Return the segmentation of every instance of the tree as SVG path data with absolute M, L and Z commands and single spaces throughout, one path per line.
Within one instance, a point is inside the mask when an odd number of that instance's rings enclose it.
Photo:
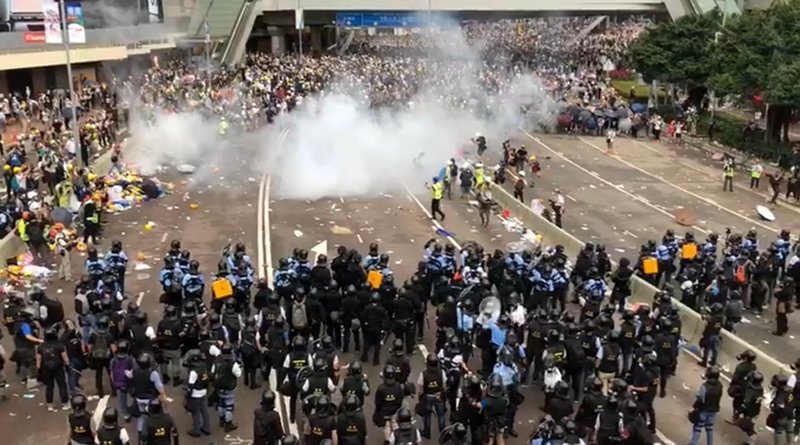
M 654 80 L 689 86 L 690 100 L 698 106 L 706 91 L 706 83 L 711 71 L 710 65 L 712 45 L 715 33 L 720 26 L 721 16 L 717 9 L 707 14 L 699 16 L 685 16 L 674 22 L 663 22 L 647 30 L 631 47 L 631 55 L 636 69 L 647 82 Z
M 708 85 L 723 94 L 741 94 L 748 99 L 761 94 L 769 105 L 767 113 L 767 135 L 769 142 L 788 142 L 788 132 L 792 111 L 800 105 L 800 66 L 797 61 L 800 56 L 800 1 L 795 0 L 778 4 L 767 10 L 751 11 L 730 19 L 713 47 L 711 61 L 712 72 L 708 79 Z

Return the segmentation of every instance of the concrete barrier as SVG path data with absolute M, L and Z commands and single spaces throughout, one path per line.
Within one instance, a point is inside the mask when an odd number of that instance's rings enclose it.
M 516 199 L 502 187 L 490 182 L 494 200 L 504 209 L 509 209 L 511 218 L 517 218 L 527 228 L 533 230 L 541 235 L 546 245 L 563 245 L 570 258 L 575 258 L 584 245 L 582 241 L 533 212 L 528 206 Z M 768 378 L 776 374 L 791 374 L 792 370 L 789 366 L 765 354 L 761 350 L 727 331 L 723 330 L 718 363 L 722 370 L 731 373 L 737 364 L 736 356 L 746 349 L 750 349 L 756 352 L 758 369 Z M 672 303 L 678 308 L 682 324 L 682 335 L 687 344 L 688 352 L 699 351 L 699 344 L 705 324 L 698 313 L 674 298 Z M 659 290 L 638 277 L 633 277 L 631 285 L 632 295 L 629 302 L 652 304 L 654 294 Z M 632 262 L 638 258 L 630 258 Z

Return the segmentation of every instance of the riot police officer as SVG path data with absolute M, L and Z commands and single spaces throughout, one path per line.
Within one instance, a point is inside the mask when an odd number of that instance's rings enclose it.
M 440 435 L 445 428 L 445 402 L 444 404 L 447 377 L 440 366 L 438 357 L 433 354 L 429 354 L 426 359 L 426 369 L 421 373 L 418 381 L 419 391 L 419 398 L 423 415 L 423 425 L 422 436 L 427 439 L 431 439 L 431 418 L 433 414 L 436 414 Z
M 171 380 L 176 387 L 181 385 L 182 381 L 180 378 L 181 367 L 180 363 L 181 357 L 181 339 L 180 335 L 182 327 L 181 321 L 179 320 L 176 306 L 169 305 L 165 308 L 164 317 L 158 324 L 156 334 L 158 347 L 161 355 L 161 373 L 165 384 L 168 384 Z
M 407 408 L 400 408 L 397 413 L 397 427 L 392 431 L 387 440 L 389 445 L 418 445 L 421 443 L 421 439 L 419 431 L 413 427 L 412 420 L 412 412 Z
M 145 422 L 140 441 L 144 445 L 179 445 L 179 437 L 176 425 L 170 414 L 164 411 L 162 403 L 159 399 L 154 399 L 149 402 L 147 410 L 148 416 Z
M 292 341 L 292 350 L 285 358 L 280 378 L 281 383 L 281 393 L 285 396 L 290 398 L 290 403 L 289 414 L 291 423 L 296 422 L 297 402 L 297 398 L 301 389 L 297 380 L 298 374 L 303 368 L 311 367 L 312 362 L 311 357 L 307 350 L 307 341 L 301 336 L 297 336 Z
M 373 418 L 373 423 L 378 427 L 383 429 L 384 436 L 384 440 L 389 441 L 393 427 L 393 418 L 401 407 L 405 392 L 403 386 L 396 381 L 397 372 L 394 366 L 386 364 L 383 370 L 383 383 L 376 388 L 375 401 L 375 408 Z
M 280 439 L 284 435 L 282 423 L 280 416 L 275 410 L 276 394 L 271 390 L 267 390 L 262 393 L 260 405 L 254 412 L 253 437 L 253 445 L 278 445 Z
M 195 350 L 186 355 L 186 364 L 189 368 L 185 393 L 185 404 L 187 411 L 191 412 L 192 420 L 192 428 L 187 434 L 193 437 L 198 437 L 202 434 L 206 435 L 210 435 L 210 426 L 208 410 L 208 394 L 210 382 L 209 370 L 206 358 L 202 352 Z
M 363 401 L 359 400 L 355 394 L 350 393 L 344 396 L 341 409 L 337 419 L 337 434 L 340 445 L 366 445 L 366 423 L 362 408 Z
M 484 414 L 486 418 L 487 426 L 488 445 L 501 445 L 504 443 L 503 436 L 507 421 L 506 419 L 509 402 L 503 382 L 498 375 L 491 379 L 485 398 L 481 402 Z
M 239 428 L 233 421 L 233 415 L 235 404 L 235 392 L 239 378 L 242 374 L 242 370 L 234 354 L 232 346 L 227 342 L 222 348 L 221 353 L 216 359 L 212 371 L 217 397 L 217 413 L 224 426 L 225 432 L 229 432 Z
M 130 438 L 126 429 L 118 425 L 118 415 L 116 409 L 107 407 L 102 416 L 102 425 L 98 428 L 96 436 L 96 443 L 100 445 L 130 445 Z
M 86 411 L 86 397 L 80 394 L 73 396 L 71 401 L 72 413 L 69 413 L 68 420 L 70 431 L 70 445 L 91 445 L 95 444 L 95 436 L 91 426 L 92 417 L 90 413 Z
M 316 400 L 313 413 L 309 417 L 304 429 L 305 441 L 306 445 L 321 445 L 325 439 L 332 440 L 335 444 L 338 440 L 337 433 L 337 421 L 332 403 L 327 395 L 320 395 Z
M 355 395 L 360 408 L 362 407 L 366 397 L 370 393 L 370 389 L 366 374 L 363 371 L 361 363 L 356 361 L 351 363 L 348 369 L 348 374 L 343 380 L 341 391 L 343 398 L 346 398 L 351 395 Z

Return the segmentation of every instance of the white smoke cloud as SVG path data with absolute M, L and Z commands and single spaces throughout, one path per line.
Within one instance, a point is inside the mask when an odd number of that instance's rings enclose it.
M 456 57 L 464 69 L 448 72 L 448 85 L 470 99 L 457 106 L 442 103 L 442 84 L 423 79 L 423 87 L 408 110 L 377 111 L 363 104 L 364 92 L 332 88 L 327 93 L 304 98 L 303 104 L 292 112 L 277 119 L 274 125 L 254 133 L 236 135 L 232 126 L 227 139 L 218 136 L 216 119 L 209 121 L 194 113 L 165 114 L 158 117 L 153 128 L 139 123 L 132 126 L 136 147 L 129 157 L 136 164 L 149 169 L 162 164 L 178 164 L 186 162 L 216 166 L 222 170 L 214 175 L 200 173 L 194 177 L 196 183 L 221 175 L 241 174 L 242 166 L 228 162 L 232 150 L 240 150 L 242 145 L 250 146 L 253 159 L 245 168 L 255 172 L 266 170 L 272 171 L 273 192 L 277 197 L 310 200 L 326 197 L 369 196 L 404 191 L 406 185 L 418 192 L 465 146 L 474 154 L 475 148 L 469 141 L 479 132 L 486 136 L 490 150 L 499 151 L 502 142 L 521 125 L 530 130 L 553 124 L 557 105 L 548 97 L 540 79 L 532 74 L 513 71 L 506 73 L 503 93 L 489 96 L 479 84 L 480 42 L 471 46 L 457 33 L 448 35 L 448 44 L 429 52 L 443 70 Z M 290 129 L 282 140 L 284 128 Z

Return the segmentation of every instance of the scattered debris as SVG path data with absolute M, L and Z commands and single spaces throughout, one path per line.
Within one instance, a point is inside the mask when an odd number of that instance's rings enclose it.
M 303 233 L 299 230 L 294 230 L 294 232 L 293 232 L 295 237 L 302 237 L 303 235 Z
M 193 174 L 196 170 L 196 166 L 195 166 L 191 164 L 181 164 L 176 167 L 176 168 L 180 173 L 185 174 Z M 219 169 L 215 169 L 216 172 Z
M 332 233 L 338 235 L 352 235 L 353 233 L 354 232 L 350 229 L 346 227 L 335 225 L 334 226 L 330 228 Z

